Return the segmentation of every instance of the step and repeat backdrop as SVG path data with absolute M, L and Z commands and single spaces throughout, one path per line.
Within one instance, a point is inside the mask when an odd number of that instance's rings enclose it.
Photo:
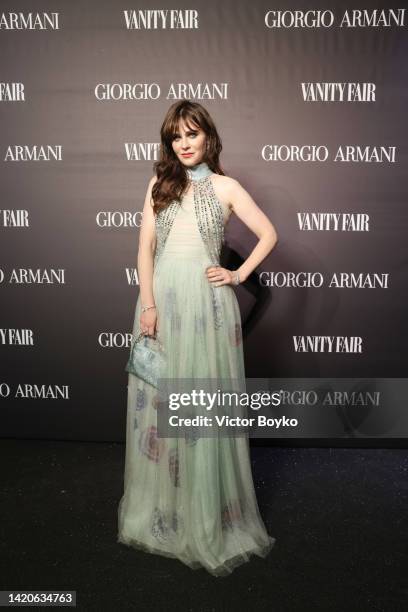
M 159 130 L 167 109 L 179 98 L 202 102 L 214 119 L 223 143 L 221 163 L 225 173 L 239 181 L 276 226 L 280 242 L 248 280 L 236 289 L 242 316 L 247 377 L 404 379 L 406 375 L 408 242 L 407 237 L 407 155 L 408 11 L 401 3 L 321 2 L 218 1 L 119 3 L 113 0 L 78 2 L 33 0 L 0 3 L 1 208 L 0 213 L 1 368 L 0 397 L 2 436 L 119 441 L 125 437 L 127 377 L 125 370 L 139 285 L 136 261 L 144 197 L 159 151 Z M 249 254 L 258 240 L 234 214 L 227 225 L 223 265 L 234 270 Z M 334 445 L 348 444 L 339 438 Z

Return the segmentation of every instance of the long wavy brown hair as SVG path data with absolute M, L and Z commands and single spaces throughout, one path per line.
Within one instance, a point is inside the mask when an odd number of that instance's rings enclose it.
M 179 123 L 182 118 L 189 128 L 201 128 L 206 135 L 206 146 L 202 161 L 206 162 L 212 171 L 221 175 L 225 175 L 219 163 L 219 156 L 222 149 L 222 143 L 212 119 L 207 110 L 199 103 L 188 100 L 181 100 L 173 104 L 168 110 L 161 127 L 160 134 L 161 138 L 160 157 L 153 165 L 154 171 L 157 176 L 157 180 L 152 189 L 152 196 L 154 204 L 153 211 L 156 215 L 174 200 L 179 200 L 188 186 L 188 176 L 184 166 L 177 157 L 172 147 L 172 142 L 179 130 Z

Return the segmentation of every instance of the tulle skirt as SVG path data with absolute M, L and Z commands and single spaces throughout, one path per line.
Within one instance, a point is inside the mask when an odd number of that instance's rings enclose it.
M 266 556 L 276 541 L 267 532 L 259 512 L 252 478 L 248 438 L 244 435 L 239 437 L 161 438 L 157 437 L 157 415 L 159 397 L 157 389 L 129 373 L 124 491 L 118 510 L 119 525 L 118 542 L 144 551 L 178 559 L 192 569 L 203 568 L 215 576 L 227 575 L 237 566 L 249 560 L 250 555 Z M 245 379 L 240 310 L 232 285 L 211 286 L 204 271 L 212 262 L 199 253 L 186 258 L 184 254 L 164 253 L 153 271 L 153 288 L 158 318 L 159 337 L 165 347 L 167 359 L 166 378 L 195 378 L 218 377 L 236 379 Z M 133 336 L 139 334 L 140 295 L 136 305 Z

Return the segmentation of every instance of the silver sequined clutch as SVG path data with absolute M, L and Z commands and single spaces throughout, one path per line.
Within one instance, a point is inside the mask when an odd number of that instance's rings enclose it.
M 164 374 L 166 363 L 166 358 L 164 348 L 158 338 L 152 337 L 140 332 L 133 343 L 128 361 L 126 365 L 125 370 L 143 380 L 154 387 L 158 388 L 158 381 Z

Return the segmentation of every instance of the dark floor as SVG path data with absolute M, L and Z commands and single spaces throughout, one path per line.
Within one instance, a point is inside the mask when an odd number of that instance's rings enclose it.
M 1 590 L 68 589 L 77 591 L 77 609 L 103 612 L 125 610 L 213 611 L 252 610 L 274 612 L 321 611 L 396 612 L 408 610 L 408 507 L 408 452 L 404 450 L 317 449 L 256 447 L 251 449 L 254 479 L 261 513 L 270 534 L 278 539 L 266 560 L 255 557 L 226 577 L 214 577 L 203 570 L 191 570 L 179 561 L 137 551 L 116 542 L 117 505 L 122 493 L 124 458 L 124 446 L 120 444 L 2 440 L 2 485 Z

